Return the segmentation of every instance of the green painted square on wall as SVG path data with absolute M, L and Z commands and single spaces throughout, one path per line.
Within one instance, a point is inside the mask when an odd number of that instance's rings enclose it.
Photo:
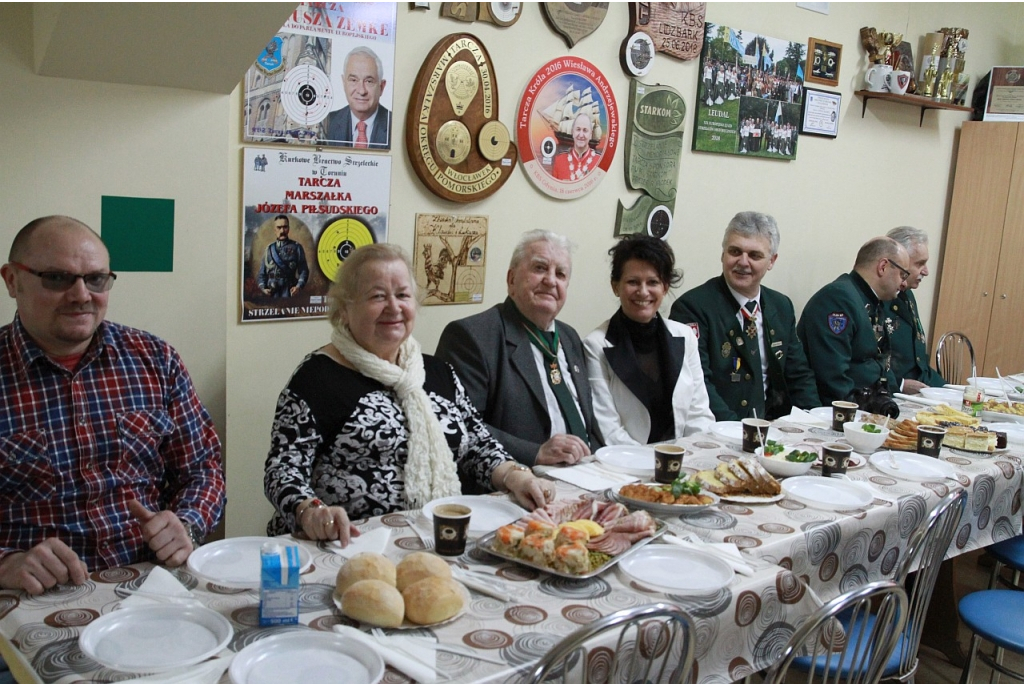
M 174 218 L 174 200 L 167 199 L 101 196 L 101 236 L 110 253 L 110 267 L 112 271 L 159 272 L 173 272 Z

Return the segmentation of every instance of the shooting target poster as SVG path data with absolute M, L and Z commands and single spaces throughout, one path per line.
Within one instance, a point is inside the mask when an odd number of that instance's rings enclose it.
M 488 216 L 432 214 L 417 214 L 415 224 L 414 272 L 422 305 L 459 304 L 480 304 L 483 300 L 484 289 Z
M 269 42 L 245 76 L 244 140 L 255 142 L 347 147 L 371 150 L 390 150 L 392 134 L 392 97 L 394 86 L 396 3 L 355 2 L 351 3 L 300 3 L 283 27 Z
M 245 148 L 242 233 L 241 322 L 322 318 L 328 313 L 327 293 L 351 252 L 364 245 L 387 241 L 390 192 L 391 156 L 281 148 L 269 149 Z

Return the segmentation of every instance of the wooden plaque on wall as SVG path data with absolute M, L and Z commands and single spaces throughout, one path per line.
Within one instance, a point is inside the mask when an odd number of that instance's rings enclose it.
M 595 31 L 604 20 L 609 6 L 609 2 L 544 2 L 543 6 L 544 14 L 550 24 L 566 41 L 570 49 L 578 42 Z
M 654 43 L 656 51 L 683 60 L 691 60 L 700 55 L 704 43 L 706 3 L 631 2 L 630 7 L 630 33 L 641 31 L 649 35 Z
M 435 194 L 450 201 L 466 203 L 484 199 L 499 189 L 508 179 L 516 165 L 518 154 L 506 127 L 498 121 L 498 93 L 496 77 L 489 55 L 479 39 L 468 33 L 449 34 L 439 41 L 424 60 L 416 78 L 407 114 L 406 145 L 411 162 L 418 177 Z

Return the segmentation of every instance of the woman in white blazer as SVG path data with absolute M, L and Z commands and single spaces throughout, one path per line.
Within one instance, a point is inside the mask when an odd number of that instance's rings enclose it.
M 662 240 L 642 234 L 634 234 L 624 238 L 608 252 L 612 258 L 611 287 L 620 300 L 620 309 L 585 338 L 584 344 L 597 424 L 607 445 L 635 445 L 669 441 L 710 428 L 715 420 L 710 408 L 695 335 L 690 326 L 663 318 L 658 312 L 668 289 L 681 281 L 682 275 L 674 269 L 674 256 L 670 246 Z

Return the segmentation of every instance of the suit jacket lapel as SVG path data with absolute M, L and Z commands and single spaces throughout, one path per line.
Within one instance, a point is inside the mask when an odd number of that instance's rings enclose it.
M 723 275 L 719 277 L 718 281 L 719 289 L 719 295 L 722 299 L 724 305 L 715 309 L 721 313 L 720 323 L 724 329 L 726 339 L 732 347 L 731 352 L 726 356 L 738 355 L 742 364 L 746 366 L 754 378 L 761 379 L 761 363 L 753 357 L 750 347 L 751 341 L 746 337 L 745 333 L 736 316 L 740 306 L 729 290 Z
M 642 372 L 637 363 L 635 352 L 628 334 L 621 320 L 622 315 L 620 310 L 610 320 L 605 340 L 612 346 L 603 348 L 605 355 L 613 372 L 640 401 L 646 406 L 650 405 L 649 386 L 650 382 Z
M 390 112 L 381 106 L 378 110 L 373 129 L 371 133 L 370 142 L 377 145 L 384 145 L 388 143 L 388 136 Z
M 663 371 L 665 377 L 672 380 L 671 385 L 668 389 L 670 394 L 677 380 L 680 376 L 684 363 L 686 349 L 685 344 L 685 338 L 673 336 L 659 314 L 660 332 L 661 342 L 666 352 L 665 361 L 666 367 Z
M 502 307 L 501 312 L 505 328 L 505 337 L 510 363 L 521 376 L 534 397 L 545 410 L 546 416 L 546 399 L 542 385 L 544 381 L 540 376 L 532 350 L 532 346 L 524 328 L 519 314 L 510 299 L 506 299 Z

